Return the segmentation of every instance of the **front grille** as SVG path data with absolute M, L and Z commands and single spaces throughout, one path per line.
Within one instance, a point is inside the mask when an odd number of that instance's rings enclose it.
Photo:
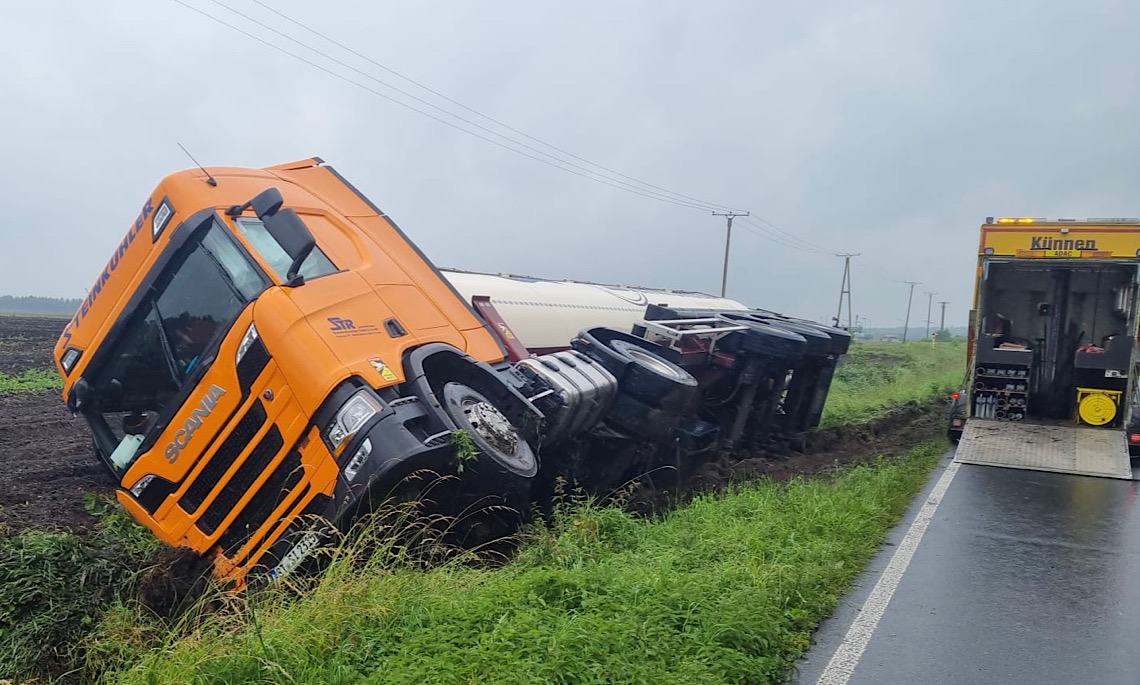
M 289 497 L 304 475 L 299 452 L 294 450 L 285 457 L 270 476 L 262 485 L 221 537 L 219 543 L 227 557 L 231 557 L 238 552 L 243 544 L 264 524 L 275 509 Z
M 179 501 L 182 508 L 189 513 L 194 514 L 202 503 L 262 427 L 268 418 L 262 402 L 257 400 L 218 449 L 212 454 L 204 467 Z
M 235 508 L 240 500 L 249 490 L 255 481 L 266 469 L 271 461 L 280 451 L 284 444 L 280 431 L 274 424 L 260 442 L 248 455 L 198 520 L 196 525 L 207 535 L 213 534 L 225 519 Z
M 253 382 L 257 378 L 268 363 L 271 357 L 261 340 L 257 339 L 248 348 L 237 366 L 237 375 L 243 396 L 247 394 Z

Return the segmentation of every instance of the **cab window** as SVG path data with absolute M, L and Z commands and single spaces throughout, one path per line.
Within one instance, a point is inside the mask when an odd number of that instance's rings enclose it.
M 241 235 L 245 237 L 257 252 L 264 258 L 280 281 L 285 281 L 292 261 L 287 253 L 265 228 L 261 220 L 250 218 L 237 218 L 236 223 Z M 298 271 L 306 280 L 337 272 L 337 268 L 323 251 L 319 247 L 315 247 L 302 263 Z

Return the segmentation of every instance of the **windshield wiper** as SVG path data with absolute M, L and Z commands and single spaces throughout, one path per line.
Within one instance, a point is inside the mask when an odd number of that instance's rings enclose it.
M 157 308 L 157 302 L 151 304 L 151 308 L 156 317 L 159 341 L 163 350 L 167 368 L 171 379 L 176 386 L 181 385 L 176 365 L 172 347 L 168 338 L 162 322 L 161 312 Z

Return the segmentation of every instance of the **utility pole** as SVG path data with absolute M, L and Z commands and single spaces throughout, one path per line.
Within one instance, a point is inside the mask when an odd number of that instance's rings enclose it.
M 939 303 L 941 306 L 941 321 L 939 331 L 945 330 L 945 320 L 946 306 L 950 303 L 947 301 L 940 301 Z
M 937 293 L 930 291 L 924 291 L 928 296 L 928 310 L 926 320 L 926 333 L 924 339 L 930 338 L 931 311 L 932 307 L 932 297 Z
M 748 216 L 751 212 L 745 212 L 741 213 L 735 212 L 719 212 L 713 211 L 712 215 L 726 217 L 727 226 L 725 252 L 724 262 L 722 275 L 721 298 L 726 296 L 727 275 L 728 273 L 731 234 L 733 219 L 739 216 Z
M 848 324 L 846 330 L 850 331 L 853 329 L 852 324 L 851 288 L 850 271 L 850 259 L 859 255 L 859 253 L 838 253 L 836 256 L 844 258 L 845 263 L 837 313 L 835 320 L 835 326 L 840 327 L 844 296 L 846 294 L 848 313 Z
M 920 282 L 912 282 L 908 281 L 904 283 L 911 285 L 910 286 L 906 316 L 904 323 L 904 329 L 902 341 L 904 344 L 907 340 L 907 336 L 909 327 L 909 319 L 914 290 L 915 286 L 920 284 Z

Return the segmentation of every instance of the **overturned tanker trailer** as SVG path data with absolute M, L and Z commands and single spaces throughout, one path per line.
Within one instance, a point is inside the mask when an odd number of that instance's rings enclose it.
M 818 426 L 836 366 L 851 344 L 850 333 L 701 293 L 543 279 L 506 274 L 492 275 L 443 269 L 443 274 L 500 333 L 516 372 L 527 380 L 523 390 L 546 417 L 542 440 L 544 477 L 540 487 L 549 487 L 549 478 L 561 476 L 601 494 L 638 477 L 648 478 L 668 467 L 666 478 L 678 478 L 725 450 L 749 453 L 765 448 L 786 449 L 788 439 Z
M 54 353 L 66 403 L 91 426 L 96 455 L 116 481 L 118 502 L 164 541 L 213 560 L 215 575 L 237 588 L 289 574 L 337 528 L 346 529 L 358 515 L 426 471 L 451 476 L 446 505 L 457 511 L 488 495 L 500 496 L 517 512 L 548 493 L 559 477 L 599 493 L 660 467 L 692 465 L 728 450 L 746 450 L 817 426 L 837 361 L 850 343 L 847 333 L 707 295 L 438 270 L 385 214 L 319 158 L 261 169 L 209 168 L 172 173 L 155 188 L 58 342 Z

